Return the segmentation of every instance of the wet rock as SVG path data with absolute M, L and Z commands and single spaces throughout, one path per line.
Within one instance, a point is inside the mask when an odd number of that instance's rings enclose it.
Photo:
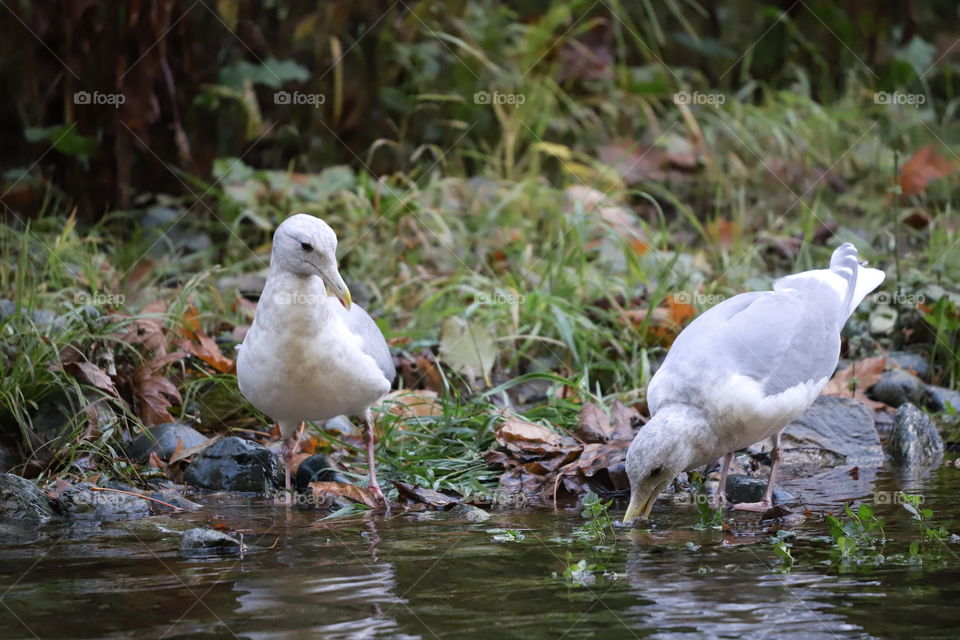
M 455 517 L 466 520 L 470 522 L 484 522 L 490 519 L 492 516 L 489 512 L 469 504 L 461 502 L 450 509 L 450 513 Z
M 867 392 L 868 397 L 893 407 L 898 407 L 908 401 L 919 405 L 925 404 L 927 400 L 927 394 L 925 385 L 918 377 L 903 369 L 893 369 L 884 372 L 879 381 L 872 386 Z
M 762 500 L 767 487 L 767 478 L 735 474 L 727 476 L 725 489 L 727 498 L 731 503 L 758 502 Z M 775 486 L 773 491 L 772 500 L 774 504 L 786 503 L 792 500 L 793 496 L 784 490 Z
M 94 489 L 94 484 L 83 482 L 68 487 L 62 491 L 57 502 L 57 508 L 61 513 L 74 517 L 91 518 L 101 520 L 119 520 L 142 517 L 151 514 L 150 502 L 144 498 L 114 491 L 99 491 Z
M 209 529 L 195 528 L 187 531 L 183 534 L 179 551 L 182 556 L 190 558 L 217 555 L 239 555 L 245 548 L 240 541 L 224 533 Z
M 167 503 L 184 510 L 189 511 L 195 511 L 203 507 L 201 504 L 191 501 L 175 491 L 168 489 L 156 491 L 149 495 L 152 498 Z M 167 507 L 153 503 L 155 511 L 170 513 L 172 510 Z
M 53 510 L 50 502 L 45 493 L 33 483 L 26 479 L 16 475 L 4 473 L 0 475 L 0 519 L 23 520 L 46 520 L 53 516 Z
M 929 365 L 926 357 L 919 353 L 908 351 L 891 351 L 887 356 L 888 362 L 894 363 L 900 368 L 911 371 L 920 378 L 926 380 L 929 373 Z
M 278 457 L 262 445 L 237 437 L 231 436 L 214 443 L 194 458 L 185 471 L 184 480 L 186 484 L 205 489 L 250 492 L 262 492 L 281 487 L 283 483 L 283 471 Z
M 911 403 L 901 405 L 897 410 L 888 445 L 888 451 L 894 462 L 902 467 L 921 468 L 931 467 L 939 464 L 944 454 L 944 444 L 937 428 L 924 412 Z
M 808 476 L 819 469 L 841 465 L 853 465 L 874 466 L 882 464 L 885 458 L 879 437 L 875 428 L 873 415 L 867 407 L 856 399 L 820 396 L 806 411 L 785 428 L 781 442 L 783 450 L 783 466 L 787 475 L 796 476 Z M 770 448 L 765 442 L 763 447 Z
M 298 492 L 303 493 L 307 493 L 309 489 L 308 485 L 312 482 L 335 481 L 349 483 L 349 480 L 337 472 L 331 465 L 326 456 L 319 454 L 314 454 L 302 461 L 298 467 L 295 480 L 295 485 Z
M 960 412 L 960 392 L 955 391 L 947 388 L 933 385 L 928 385 L 926 390 L 928 395 L 928 402 L 926 406 L 930 409 L 937 412 L 948 410 L 948 405 L 958 412 Z
M 166 460 L 172 455 L 180 441 L 184 449 L 188 449 L 204 443 L 208 438 L 188 425 L 177 423 L 163 423 L 150 428 L 147 432 L 139 434 L 126 448 L 127 457 L 141 461 L 145 461 L 149 459 L 151 453 L 156 453 L 161 459 Z
M 54 325 L 59 327 L 64 325 L 64 320 L 55 313 L 48 310 L 36 309 L 29 312 L 31 320 L 38 326 Z M 0 320 L 5 319 L 17 313 L 16 305 L 13 301 L 6 299 L 0 299 Z M 21 306 L 20 314 L 27 310 Z

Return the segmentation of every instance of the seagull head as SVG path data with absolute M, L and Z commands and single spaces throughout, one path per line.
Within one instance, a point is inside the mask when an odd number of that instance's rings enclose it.
M 279 225 L 275 232 L 271 257 L 271 268 L 288 272 L 301 277 L 318 276 L 323 282 L 328 293 L 336 296 L 348 310 L 352 303 L 350 291 L 339 273 L 336 257 L 337 239 L 336 234 L 328 224 L 316 217 L 302 213 L 292 215 Z
M 630 484 L 630 501 L 622 522 L 629 523 L 639 516 L 647 517 L 659 495 L 678 474 L 692 467 L 697 457 L 690 430 L 702 422 L 698 415 L 687 411 L 671 411 L 669 407 L 665 407 L 638 431 L 628 450 L 625 465 Z

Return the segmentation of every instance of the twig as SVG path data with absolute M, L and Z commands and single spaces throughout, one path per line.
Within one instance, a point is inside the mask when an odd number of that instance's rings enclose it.
M 100 491 L 113 492 L 127 495 L 144 499 L 163 505 L 175 510 L 179 511 L 183 509 L 172 504 L 147 496 L 133 492 L 95 486 L 91 486 L 91 489 L 95 491 Z

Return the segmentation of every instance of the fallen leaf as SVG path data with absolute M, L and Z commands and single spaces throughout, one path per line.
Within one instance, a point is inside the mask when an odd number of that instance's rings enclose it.
M 872 409 L 887 408 L 885 404 L 872 400 L 866 396 L 866 390 L 878 382 L 886 368 L 888 362 L 884 356 L 877 356 L 862 359 L 853 363 L 844 369 L 837 371 L 824 388 L 821 394 L 830 396 L 854 398 L 862 402 Z
M 462 501 L 459 497 L 454 497 L 432 489 L 423 488 L 410 484 L 397 481 L 393 481 L 399 492 L 400 497 L 416 502 L 425 504 L 433 508 L 442 509 Z
M 174 418 L 169 412 L 169 408 L 182 401 L 180 394 L 173 382 L 166 378 L 160 371 L 171 363 L 183 358 L 185 354 L 181 352 L 175 352 L 151 359 L 134 370 L 132 378 L 134 394 L 138 402 L 139 414 L 144 423 L 150 426 L 167 422 L 173 422 Z
M 544 426 L 514 417 L 508 417 L 495 431 L 495 438 L 502 445 L 513 452 L 530 456 L 538 456 L 549 455 L 569 451 L 579 450 L 581 446 L 573 439 L 559 434 Z
M 402 389 L 391 392 L 381 400 L 380 407 L 389 414 L 408 419 L 418 417 L 443 415 L 443 408 L 439 401 L 437 392 L 426 389 L 416 390 Z
M 705 228 L 706 235 L 713 243 L 725 247 L 729 247 L 742 235 L 740 223 L 732 222 L 723 217 L 718 217 L 708 223 Z
M 611 417 L 610 421 L 613 432 L 611 436 L 610 440 L 632 440 L 635 434 L 635 426 L 639 427 L 642 421 L 640 412 L 635 408 L 624 405 L 619 399 L 615 399 L 611 406 Z
M 933 145 L 925 145 L 916 151 L 912 157 L 904 164 L 899 177 L 899 184 L 904 195 L 918 195 L 924 193 L 928 185 L 932 181 L 949 175 L 953 170 L 953 163 L 938 155 Z
M 62 365 L 62 370 L 75 378 L 107 392 L 113 396 L 119 398 L 119 393 L 113 381 L 108 374 L 99 367 L 89 362 L 83 361 L 71 362 Z
M 582 406 L 580 414 L 576 433 L 584 442 L 605 442 L 609 440 L 612 431 L 610 425 L 610 418 L 600 407 L 591 402 L 587 402 Z
M 353 502 L 366 505 L 371 508 L 376 508 L 378 504 L 374 497 L 369 493 L 367 489 L 350 484 L 336 481 L 309 482 L 310 488 L 316 501 L 325 504 L 334 504 L 336 497 L 342 497 Z
M 187 338 L 178 341 L 177 346 L 186 352 L 202 360 L 221 373 L 230 373 L 234 368 L 235 364 L 234 360 L 224 355 L 218 344 L 210 337 L 201 330 L 187 332 Z
M 168 465 L 172 465 L 182 460 L 185 460 L 200 453 L 213 444 L 221 439 L 223 436 L 222 434 L 213 437 L 202 443 L 189 448 L 182 448 L 182 440 L 178 440 L 178 444 L 168 461 Z

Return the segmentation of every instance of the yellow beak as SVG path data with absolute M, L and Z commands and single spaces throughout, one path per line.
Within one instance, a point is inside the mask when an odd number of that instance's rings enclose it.
M 665 482 L 658 486 L 643 500 L 639 497 L 637 493 L 631 493 L 631 499 L 623 519 L 623 523 L 629 523 L 639 516 L 647 518 L 652 509 L 653 505 L 668 482 Z

